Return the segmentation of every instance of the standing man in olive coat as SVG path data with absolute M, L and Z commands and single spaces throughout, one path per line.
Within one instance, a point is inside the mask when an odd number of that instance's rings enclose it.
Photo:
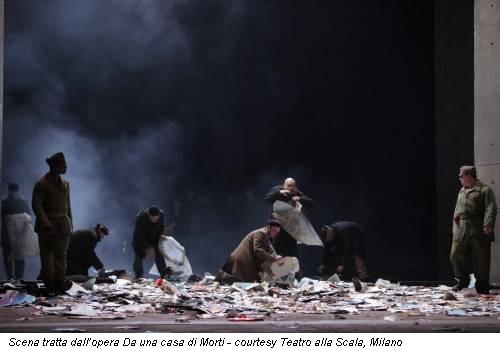
M 454 288 L 459 290 L 469 286 L 469 274 L 474 272 L 476 280 L 475 287 L 479 294 L 487 294 L 489 290 L 489 283 L 491 248 L 491 243 L 494 239 L 494 230 L 497 211 L 495 196 L 490 188 L 477 179 L 476 167 L 472 166 L 462 166 L 459 175 L 462 187 L 459 193 L 454 213 L 453 226 L 453 239 L 450 257 L 458 283 Z M 473 266 L 469 267 L 471 261 Z
M 66 270 L 66 254 L 72 230 L 72 216 L 70 202 L 70 195 L 69 184 L 66 180 L 62 179 L 61 175 L 66 173 L 67 165 L 63 152 L 59 152 L 46 159 L 50 169 L 33 187 L 32 205 L 33 211 L 36 217 L 35 230 L 38 234 L 41 264 L 41 276 L 49 293 L 56 294 L 62 294 L 66 289 L 64 281 Z

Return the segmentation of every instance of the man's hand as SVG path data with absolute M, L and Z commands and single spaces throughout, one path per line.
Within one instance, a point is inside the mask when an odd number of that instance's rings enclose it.
M 283 196 L 288 196 L 290 193 L 290 191 L 285 189 L 281 189 L 283 190 L 280 190 L 280 194 L 285 195 Z
M 493 227 L 488 225 L 483 228 L 484 230 L 484 234 L 486 235 L 490 235 L 493 231 Z
M 300 201 L 300 196 L 293 196 L 292 199 L 294 201 Z
M 341 273 L 344 271 L 344 267 L 343 265 L 339 265 L 336 270 L 336 272 L 340 274 Z

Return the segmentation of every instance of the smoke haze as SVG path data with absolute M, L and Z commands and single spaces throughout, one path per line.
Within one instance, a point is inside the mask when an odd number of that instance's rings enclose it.
M 135 213 L 153 203 L 167 210 L 167 222 L 175 199 L 180 199 L 190 230 L 176 240 L 187 247 L 189 258 L 195 272 L 216 271 L 245 234 L 263 224 L 267 215 L 264 193 L 290 175 L 297 179 L 300 188 L 316 202 L 310 218 L 315 227 L 338 220 L 358 221 L 367 228 L 371 267 L 382 274 L 425 276 L 434 269 L 435 251 L 433 245 L 434 211 L 433 2 L 377 2 L 356 5 L 349 2 L 254 1 L 176 1 L 96 0 L 74 1 L 52 0 L 41 2 L 18 0 L 6 3 L 4 159 L 3 192 L 10 181 L 19 181 L 24 196 L 30 200 L 33 183 L 48 170 L 43 159 L 60 150 L 67 156 L 75 228 L 86 228 L 102 220 L 112 232 L 97 248 L 106 267 L 131 269 L 130 241 Z M 305 271 L 312 271 L 318 263 L 318 248 L 302 248 Z M 122 242 L 127 241 L 128 253 L 122 256 Z M 34 262 L 27 277 L 38 271 Z M 417 174 L 415 166 L 428 171 Z

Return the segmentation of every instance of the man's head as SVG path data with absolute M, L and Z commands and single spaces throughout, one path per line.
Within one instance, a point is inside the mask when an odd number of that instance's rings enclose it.
M 101 223 L 97 223 L 95 227 L 95 231 L 99 239 L 100 240 L 101 240 L 106 236 L 109 234 L 109 230 L 105 225 Z
M 8 184 L 8 190 L 9 194 L 17 194 L 19 191 L 19 184 L 15 182 L 13 182 Z
M 148 218 L 151 223 L 157 223 L 160 217 L 161 212 L 159 208 L 156 206 L 152 206 L 148 208 L 147 212 Z
M 324 242 L 330 237 L 333 239 L 335 232 L 333 228 L 327 225 L 326 225 L 322 227 L 319 234 L 322 241 Z
M 271 238 L 275 238 L 279 233 L 281 229 L 281 227 L 280 222 L 274 219 L 270 219 L 267 223 L 267 228 Z
M 282 188 L 291 192 L 294 192 L 296 189 L 296 183 L 294 179 L 292 178 L 286 178 L 282 186 L 284 187 Z
M 65 174 L 67 170 L 67 162 L 66 162 L 64 154 L 61 152 L 59 152 L 46 159 L 46 163 L 49 165 L 51 172 L 55 173 L 56 174 Z
M 460 181 L 463 187 L 468 188 L 474 187 L 477 180 L 477 175 L 476 168 L 473 166 L 469 166 L 465 165 L 467 166 L 463 166 L 460 168 L 459 177 Z

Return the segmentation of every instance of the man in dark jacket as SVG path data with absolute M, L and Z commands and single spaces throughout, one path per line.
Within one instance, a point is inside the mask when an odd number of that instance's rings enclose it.
M 98 222 L 95 227 L 89 229 L 74 231 L 71 237 L 67 253 L 66 276 L 79 275 L 88 276 L 88 269 L 93 266 L 98 272 L 100 277 L 105 274 L 105 269 L 103 264 L 96 254 L 95 249 L 97 245 L 103 238 L 109 234 L 109 229 L 104 225 Z
M 61 175 L 66 173 L 67 165 L 63 152 L 59 152 L 46 159 L 46 163 L 49 165 L 50 169 L 34 186 L 33 190 L 32 203 L 33 211 L 36 217 L 35 230 L 38 234 L 40 252 L 41 268 L 41 276 L 49 293 L 62 294 L 68 288 L 65 283 L 66 263 L 66 254 L 72 230 L 72 216 L 70 202 L 70 197 L 69 184 L 66 180 L 62 179 Z
M 308 207 L 313 205 L 313 200 L 306 196 L 296 187 L 296 181 L 292 178 L 287 178 L 282 185 L 274 186 L 265 197 L 266 202 L 269 203 L 271 208 L 270 213 L 270 217 L 272 217 L 272 205 L 277 200 L 285 202 L 293 206 L 299 206 Z M 298 247 L 297 242 L 289 233 L 282 229 L 280 235 L 273 240 L 272 244 L 277 253 L 282 256 L 291 256 L 298 257 Z
M 136 216 L 132 244 L 135 255 L 133 266 L 136 278 L 142 278 L 144 274 L 143 264 L 143 260 L 146 256 L 146 250 L 150 248 L 154 249 L 155 262 L 161 277 L 166 277 L 169 273 L 163 256 L 159 251 L 158 246 L 160 235 L 163 235 L 165 230 L 165 218 L 164 211 L 155 206 L 152 206 L 139 212 Z
M 13 260 L 11 256 L 12 254 L 12 249 L 10 243 L 9 235 L 7 231 L 7 227 L 6 216 L 25 213 L 31 215 L 31 211 L 28 204 L 25 199 L 20 195 L 18 183 L 10 183 L 8 186 L 8 196 L 1 202 L 1 219 L 2 223 L 1 242 L 4 265 L 7 276 L 7 279 L 23 279 L 25 263 L 24 259 L 17 259 Z
M 324 250 L 322 264 L 318 269 L 318 273 L 323 274 L 331 274 L 335 273 L 340 274 L 344 273 L 347 265 L 351 264 L 353 259 L 357 277 L 363 281 L 368 281 L 370 277 L 366 269 L 365 256 L 365 243 L 364 230 L 359 224 L 351 222 L 335 222 L 337 223 L 321 227 L 320 236 L 324 245 Z

